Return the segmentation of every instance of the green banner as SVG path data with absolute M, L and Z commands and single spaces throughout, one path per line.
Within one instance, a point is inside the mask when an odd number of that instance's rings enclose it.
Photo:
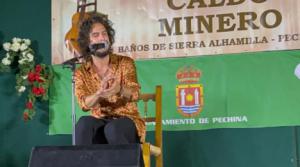
M 296 76 L 294 72 L 297 65 L 300 64 L 300 51 L 282 51 L 280 52 L 266 52 L 246 53 L 227 55 L 208 56 L 185 58 L 141 60 L 136 62 L 138 75 L 138 79 L 142 88 L 142 92 L 153 92 L 156 85 L 162 85 L 163 91 L 163 130 L 197 130 L 217 128 L 244 128 L 300 125 L 300 119 L 298 118 L 300 114 L 300 81 Z M 49 134 L 60 134 L 71 133 L 71 73 L 69 69 L 64 69 L 59 65 L 54 66 L 55 74 L 55 79 L 50 91 L 50 119 Z M 77 105 L 76 108 L 77 118 L 87 113 L 82 112 Z M 148 123 L 147 129 L 152 131 L 153 125 Z M 150 110 L 154 108 L 154 104 L 150 102 Z M 143 108 L 142 103 L 139 103 L 139 109 Z

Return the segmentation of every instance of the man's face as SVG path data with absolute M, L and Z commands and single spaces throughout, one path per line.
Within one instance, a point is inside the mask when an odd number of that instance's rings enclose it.
M 96 56 L 101 57 L 105 57 L 108 53 L 110 49 L 110 45 L 108 33 L 105 27 L 100 23 L 95 23 L 92 27 L 91 31 L 89 35 L 90 41 L 90 46 L 93 46 L 93 44 L 105 43 L 109 45 L 104 45 L 107 46 L 101 49 L 96 50 L 93 54 Z

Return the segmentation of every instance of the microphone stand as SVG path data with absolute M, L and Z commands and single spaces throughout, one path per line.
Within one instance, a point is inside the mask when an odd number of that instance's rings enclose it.
M 76 62 L 78 62 L 80 57 L 76 57 L 71 59 L 70 59 L 62 63 L 63 64 L 63 68 L 69 68 L 72 72 L 72 80 L 71 78 L 72 86 L 72 96 L 71 94 L 72 100 L 71 104 L 72 106 L 72 137 L 72 145 L 74 145 L 76 144 L 75 137 L 76 132 L 75 128 L 76 122 L 76 116 L 75 99 L 75 76 Z

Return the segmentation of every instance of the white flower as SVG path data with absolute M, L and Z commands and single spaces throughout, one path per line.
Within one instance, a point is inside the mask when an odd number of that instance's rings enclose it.
M 13 43 L 17 43 L 21 42 L 21 39 L 19 38 L 14 37 L 13 40 L 12 38 Z
M 24 43 L 22 43 L 20 47 L 20 50 L 23 51 L 27 49 L 29 47 Z
M 9 58 L 10 56 L 10 54 L 8 53 L 6 53 L 6 58 Z
M 3 47 L 5 51 L 9 51 L 9 50 L 11 46 L 11 44 L 7 42 L 3 44 Z
M 18 90 L 19 93 L 20 91 L 20 93 L 25 91 L 26 89 L 26 87 L 25 86 L 21 86 Z
M 12 50 L 16 52 L 19 51 L 20 47 L 20 44 L 18 43 L 13 43 L 11 47 L 11 51 Z
M 29 77 L 26 75 L 22 76 L 23 79 L 25 80 Z
M 31 43 L 32 42 L 28 39 L 23 39 L 24 42 L 28 47 Z
M 33 55 L 30 53 L 29 53 L 25 56 L 27 57 L 29 62 L 33 61 Z
M 25 58 L 23 59 L 18 60 L 19 65 L 20 64 L 24 64 L 26 60 Z
M 2 63 L 5 65 L 10 65 L 11 63 L 11 61 L 6 57 L 2 59 Z
M 23 57 L 29 52 L 25 51 L 21 53 Z

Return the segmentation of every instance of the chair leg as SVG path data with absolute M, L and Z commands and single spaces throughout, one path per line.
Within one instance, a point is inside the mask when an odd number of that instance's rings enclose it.
M 149 162 L 151 161 L 150 156 L 150 144 L 146 143 L 142 144 L 143 155 L 144 163 L 145 167 L 150 167 L 151 163 Z
M 160 154 L 160 155 L 156 157 L 156 167 L 163 167 L 163 163 L 162 154 Z

